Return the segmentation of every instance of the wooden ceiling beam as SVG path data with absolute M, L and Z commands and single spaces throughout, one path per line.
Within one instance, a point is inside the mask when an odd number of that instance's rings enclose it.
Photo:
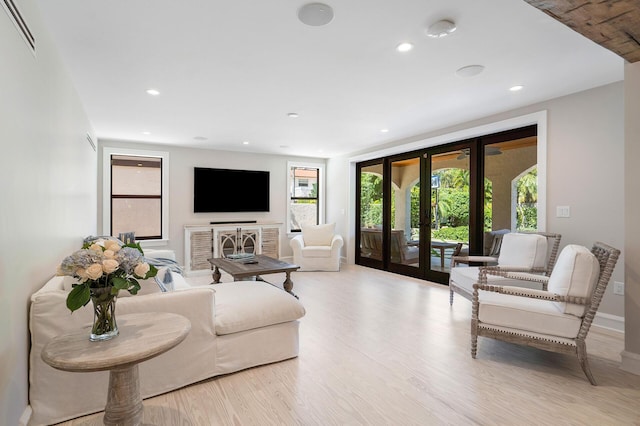
M 640 0 L 524 0 L 528 3 L 598 44 L 612 51 L 632 63 L 640 60 Z

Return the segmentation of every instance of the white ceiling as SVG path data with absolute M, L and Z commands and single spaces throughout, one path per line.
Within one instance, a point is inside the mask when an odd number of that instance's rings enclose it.
M 437 129 L 623 79 L 623 60 L 520 0 L 322 0 L 334 8 L 334 21 L 323 27 L 306 26 L 297 19 L 297 10 L 308 0 L 189 0 L 36 0 L 75 83 L 98 138 L 126 140 L 217 149 L 322 157 L 331 157 L 422 134 Z M 429 24 L 443 18 L 454 20 L 458 28 L 451 36 L 436 40 L 423 33 Z M 484 73 L 470 78 L 457 77 L 455 70 L 474 63 L 486 66 Z M 398 53 L 394 47 L 405 40 L 416 45 L 409 53 Z M 144 91 L 154 87 L 162 93 L 154 98 Z M 509 92 L 509 87 L 518 84 L 526 86 L 519 92 Z M 298 112 L 299 118 L 287 118 L 288 112 Z

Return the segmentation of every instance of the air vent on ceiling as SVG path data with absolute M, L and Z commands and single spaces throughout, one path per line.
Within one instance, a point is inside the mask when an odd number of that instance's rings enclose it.
M 35 39 L 18 9 L 13 0 L 0 0 L 6 11 L 8 15 L 18 30 L 22 37 L 29 47 L 32 52 L 35 53 Z
M 93 149 L 95 151 L 96 151 L 96 147 L 95 143 L 92 138 L 90 134 L 88 132 L 86 136 L 87 140 Z

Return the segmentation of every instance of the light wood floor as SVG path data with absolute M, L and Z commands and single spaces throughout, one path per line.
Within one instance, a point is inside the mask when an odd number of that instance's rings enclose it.
M 308 310 L 300 326 L 300 353 L 298 358 L 212 379 L 163 395 L 145 400 L 145 424 L 168 425 L 471 425 L 511 425 L 534 424 L 557 425 L 613 425 L 640 424 L 640 378 L 619 369 L 620 352 L 623 348 L 623 338 L 591 331 L 587 345 L 591 367 L 599 386 L 591 386 L 573 357 L 480 338 L 477 360 L 470 357 L 470 302 L 458 296 L 450 308 L 448 287 L 357 266 L 344 266 L 340 273 L 293 273 L 294 289 Z M 64 423 L 69 426 L 101 424 L 99 414 Z M 270 275 L 270 282 L 282 282 L 281 275 Z

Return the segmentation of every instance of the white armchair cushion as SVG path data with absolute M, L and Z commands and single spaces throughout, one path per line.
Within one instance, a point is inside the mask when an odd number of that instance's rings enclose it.
M 573 315 L 564 314 L 556 302 L 502 294 L 493 292 L 479 291 L 479 297 L 480 301 L 479 305 L 478 318 L 485 326 L 496 326 L 542 334 L 568 338 L 575 338 L 581 325 L 581 319 Z
M 302 253 L 303 257 L 308 258 L 327 258 L 331 257 L 332 251 L 331 246 L 307 246 L 302 249 Z
M 538 234 L 508 233 L 503 236 L 502 244 L 498 261 L 498 265 L 502 267 L 525 268 L 544 268 L 546 264 L 547 254 L 547 238 Z
M 585 247 L 577 245 L 567 245 L 561 252 L 555 265 L 548 282 L 548 291 L 554 293 L 567 296 L 581 297 L 590 298 L 599 276 L 600 270 L 598 261 L 591 251 Z M 563 312 L 581 317 L 583 316 L 587 307 L 583 305 L 572 304 L 568 303 L 557 303 L 559 307 Z
M 324 224 L 320 225 L 306 226 L 302 227 L 302 235 L 305 246 L 330 246 L 335 232 L 335 222 L 330 224 Z
M 466 291 L 470 296 L 473 292 L 473 284 L 478 283 L 479 281 L 479 267 L 455 267 L 451 269 L 450 276 L 450 280 L 458 287 Z M 542 289 L 542 285 L 540 282 L 521 280 L 493 275 L 487 275 L 488 283 L 492 285 L 521 287 L 535 289 Z M 527 274 L 512 274 L 515 276 L 524 276 Z

